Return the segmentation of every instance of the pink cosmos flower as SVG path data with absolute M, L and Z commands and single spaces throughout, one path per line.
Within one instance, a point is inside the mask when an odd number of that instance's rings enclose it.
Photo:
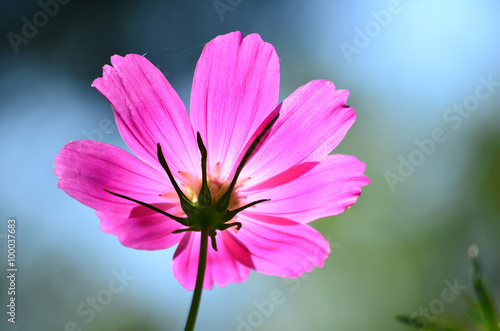
M 243 38 L 239 31 L 214 38 L 205 46 L 195 70 L 190 103 L 190 117 L 180 98 L 160 71 L 143 56 L 132 54 L 123 57 L 116 55 L 111 58 L 112 66 L 104 65 L 103 76 L 92 83 L 111 103 L 120 134 L 137 157 L 109 144 L 86 140 L 69 142 L 56 158 L 55 174 L 60 177 L 57 185 L 75 199 L 96 210 L 103 231 L 116 235 L 123 245 L 137 249 L 152 250 L 165 249 L 178 244 L 172 263 L 174 276 L 188 291 L 195 287 L 200 247 L 200 232 L 196 230 L 196 222 L 186 214 L 204 204 L 220 210 L 221 219 L 213 226 L 203 285 L 204 289 L 245 281 L 252 269 L 265 274 L 286 277 L 298 277 L 315 267 L 322 267 L 330 251 L 329 244 L 320 233 L 307 224 L 316 219 L 341 213 L 356 201 L 361 192 L 360 187 L 371 183 L 364 175 L 365 164 L 350 155 L 328 155 L 341 141 L 356 118 L 354 110 L 345 104 L 349 94 L 347 90 L 336 90 L 332 82 L 321 80 L 313 81 L 301 87 L 279 104 L 279 59 L 272 45 L 264 42 L 256 33 Z M 163 214 L 137 202 L 141 201 L 157 208 Z

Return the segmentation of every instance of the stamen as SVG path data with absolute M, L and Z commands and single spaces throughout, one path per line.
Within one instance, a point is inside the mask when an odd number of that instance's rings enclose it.
M 221 166 L 220 162 L 217 162 L 214 167 L 215 168 L 211 169 L 212 178 L 220 178 L 221 170 Z

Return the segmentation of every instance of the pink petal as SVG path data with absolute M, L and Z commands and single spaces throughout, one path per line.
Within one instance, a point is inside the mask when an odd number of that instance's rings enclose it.
M 323 217 L 340 214 L 350 206 L 354 204 L 361 193 L 361 187 L 369 184 L 370 180 L 364 175 L 366 165 L 353 156 L 336 154 L 328 156 L 311 170 L 298 178 L 281 185 L 273 187 L 254 187 L 252 191 L 243 191 L 242 194 L 246 196 L 248 201 L 254 201 L 262 199 L 271 199 L 271 201 L 259 204 L 247 210 L 246 214 L 264 214 L 285 217 L 297 222 L 306 223 Z
M 329 244 L 320 233 L 308 225 L 284 220 L 280 222 L 268 222 L 266 216 L 254 215 L 248 215 L 243 212 L 237 215 L 239 221 L 243 224 L 242 228 L 236 233 L 226 230 L 228 234 L 243 243 L 250 254 L 256 271 L 265 274 L 286 277 L 299 277 L 305 272 L 311 271 L 314 266 L 318 267 L 322 267 L 330 252 Z M 245 257 L 243 253 L 241 257 Z
M 142 56 L 134 54 L 130 54 L 124 57 L 116 55 L 111 58 L 112 67 L 107 65 L 103 69 L 103 77 L 95 80 L 93 84 L 112 104 L 118 128 L 123 138 L 132 151 L 140 158 L 151 166 L 163 171 L 157 159 L 157 143 L 161 144 L 167 162 L 174 175 L 181 171 L 199 175 L 200 171 L 199 162 L 200 157 L 192 128 L 187 111 L 178 95 L 168 82 L 160 70 Z
M 71 142 L 66 145 L 56 157 L 54 173 L 59 177 L 58 186 L 68 194 L 82 203 L 96 210 L 101 222 L 101 227 L 105 231 L 119 236 L 120 241 L 127 246 L 143 249 L 158 249 L 170 247 L 178 241 L 181 237 L 168 238 L 164 237 L 161 245 L 155 237 L 171 235 L 172 231 L 180 227 L 180 224 L 135 203 L 112 195 L 104 191 L 104 189 L 152 204 L 170 213 L 181 214 L 178 199 L 168 200 L 158 195 L 173 190 L 169 184 L 166 175 L 161 173 L 130 154 L 114 146 L 94 141 L 85 140 Z
M 172 232 L 182 227 L 182 225 L 158 213 L 154 213 L 146 216 L 136 217 L 129 217 L 104 213 L 98 211 L 97 215 L 101 220 L 101 229 L 105 232 L 112 234 L 117 235 L 120 242 L 125 246 L 137 249 L 146 250 L 157 250 L 169 248 L 178 243 L 182 239 L 183 234 L 172 234 Z M 167 209 L 166 212 L 172 212 Z
M 234 32 L 229 34 L 217 37 L 206 45 L 198 62 L 195 72 L 190 103 L 192 120 L 195 130 L 200 132 L 208 151 L 208 161 L 209 169 L 213 169 L 219 161 L 221 165 L 221 180 L 224 180 L 231 170 L 238 156 L 249 139 L 265 119 L 277 107 L 279 92 L 279 59 L 272 45 L 263 41 L 258 34 L 249 35 L 243 39 L 240 32 Z
M 274 177 L 303 163 L 320 161 L 325 157 L 338 145 L 354 122 L 356 117 L 354 110 L 345 105 L 349 93 L 345 90 L 335 90 L 335 86 L 330 81 L 312 81 L 298 89 L 281 103 L 280 117 L 271 129 L 266 140 L 243 169 L 241 178 L 251 177 L 248 187 L 260 184 L 266 180 L 273 180 Z
M 214 251 L 211 246 L 211 242 L 209 238 L 207 257 L 207 262 L 203 286 L 206 289 L 211 289 L 215 282 L 219 287 L 223 287 L 230 283 L 237 283 L 245 281 L 248 277 L 250 273 L 252 265 L 247 266 L 239 262 L 233 258 L 230 248 L 226 246 L 227 231 L 218 232 L 217 239 L 217 245 L 218 251 Z M 193 290 L 195 286 L 198 267 L 200 244 L 200 232 L 188 232 L 183 237 L 175 253 L 172 263 L 173 274 L 180 283 L 184 287 L 188 290 Z

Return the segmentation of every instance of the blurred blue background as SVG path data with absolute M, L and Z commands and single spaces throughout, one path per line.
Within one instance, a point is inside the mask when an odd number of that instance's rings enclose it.
M 202 1 L 146 1 L 22 0 L 0 3 L 0 130 L 3 134 L 0 145 L 0 235 L 2 275 L 7 270 L 7 219 L 17 218 L 17 324 L 6 321 L 7 279 L 0 278 L 1 330 L 74 330 L 130 330 L 182 330 L 192 296 L 174 280 L 170 265 L 174 249 L 150 252 L 123 247 L 114 236 L 101 232 L 95 212 L 57 189 L 57 177 L 53 174 L 54 156 L 70 140 L 93 139 L 128 149 L 118 134 L 108 102 L 90 85 L 113 54 L 144 53 L 164 74 L 188 106 L 193 72 L 204 44 L 217 35 L 239 30 L 246 34 L 255 32 L 274 45 L 281 61 L 281 100 L 312 79 L 327 79 L 350 92 L 349 104 L 355 108 L 359 118 L 335 153 L 353 154 L 366 163 L 372 184 L 364 188 L 358 203 L 343 214 L 311 223 L 331 242 L 332 252 L 324 267 L 293 281 L 252 273 L 248 281 L 204 292 L 197 330 L 410 330 L 393 317 L 428 309 L 432 317 L 457 316 L 463 312 L 465 297 L 472 294 L 469 280 L 470 266 L 467 251 L 470 244 L 478 244 L 486 283 L 500 302 L 500 61 L 500 3 L 496 1 L 463 2 L 451 1 L 262 1 L 240 0 Z M 90 314 L 88 301 L 103 293 L 117 274 L 127 274 L 122 289 Z M 448 281 L 465 286 L 450 303 L 437 304 Z M 278 291 L 285 299 L 264 314 L 257 307 Z M 31 31 L 27 24 L 38 23 Z

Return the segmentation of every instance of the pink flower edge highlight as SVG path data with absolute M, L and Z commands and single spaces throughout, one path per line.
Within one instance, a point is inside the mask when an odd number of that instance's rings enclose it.
M 104 65 L 103 76 L 92 83 L 111 103 L 120 134 L 138 158 L 116 147 L 93 141 L 76 141 L 68 143 L 56 158 L 55 174 L 59 177 L 58 186 L 80 202 L 96 210 L 103 231 L 116 235 L 123 245 L 137 249 L 155 250 L 167 248 L 179 243 L 172 262 L 174 276 L 188 290 L 194 289 L 199 255 L 200 232 L 171 233 L 183 226 L 175 221 L 129 201 L 118 198 L 104 191 L 109 190 L 152 204 L 175 216 L 184 216 L 174 191 L 156 157 L 156 144 L 160 143 L 172 172 L 187 194 L 195 200 L 201 177 L 200 156 L 196 143 L 195 133 L 199 131 L 208 151 L 208 169 L 212 195 L 222 194 L 231 179 L 243 154 L 264 121 L 279 112 L 280 116 L 243 169 L 233 200 L 233 207 L 261 199 L 272 199 L 240 212 L 234 219 L 242 224 L 240 231 L 232 227 L 217 234 L 218 252 L 209 247 L 204 282 L 204 289 L 245 281 L 252 269 L 261 273 L 284 277 L 298 277 L 316 267 L 322 267 L 330 251 L 329 245 L 322 235 L 306 223 L 322 217 L 339 214 L 355 203 L 361 192 L 361 187 L 371 182 L 364 174 L 365 165 L 353 156 L 328 154 L 338 145 L 354 122 L 356 114 L 346 103 L 348 91 L 335 89 L 334 83 L 322 80 L 313 81 L 299 88 L 278 106 L 279 80 L 279 61 L 273 46 L 254 34 L 243 38 L 239 31 L 217 37 L 206 45 L 196 66 L 191 97 L 191 119 L 177 94 L 160 71 L 143 56 L 132 54 L 122 57 L 116 55 L 111 58 L 112 66 Z

